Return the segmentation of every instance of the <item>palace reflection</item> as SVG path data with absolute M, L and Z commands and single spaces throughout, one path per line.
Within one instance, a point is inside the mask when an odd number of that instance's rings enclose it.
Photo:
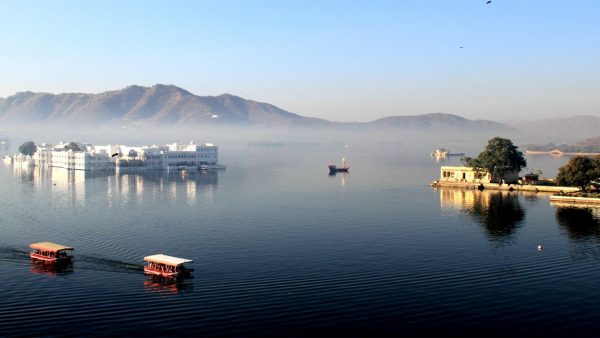
M 525 209 L 521 206 L 517 194 L 513 192 L 460 189 L 438 188 L 440 195 L 440 205 L 442 209 L 455 209 L 465 213 L 482 225 L 486 232 L 488 239 L 493 242 L 503 243 L 510 240 L 514 234 L 522 225 L 525 219 Z
M 13 174 L 19 181 L 30 183 L 35 189 L 52 192 L 53 202 L 70 205 L 84 205 L 97 203 L 99 198 L 106 197 L 110 207 L 114 203 L 124 203 L 163 202 L 167 199 L 169 203 L 185 203 L 189 205 L 195 205 L 200 200 L 211 200 L 218 184 L 219 171 L 215 170 L 186 172 L 161 170 L 133 173 L 117 173 L 109 171 L 94 171 L 68 170 L 61 168 L 22 167 L 13 164 Z

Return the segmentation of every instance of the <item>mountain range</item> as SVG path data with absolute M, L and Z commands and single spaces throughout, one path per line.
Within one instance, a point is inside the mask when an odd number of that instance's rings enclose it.
M 513 128 L 493 121 L 471 120 L 455 115 L 438 113 L 412 116 L 392 116 L 369 122 L 335 122 L 322 119 L 307 117 L 292 113 L 270 104 L 246 99 L 228 94 L 216 96 L 201 96 L 195 95 L 184 89 L 171 85 L 158 84 L 150 87 L 145 87 L 133 85 L 120 90 L 110 91 L 97 94 L 69 93 L 58 94 L 26 92 L 21 92 L 0 100 L 0 122 L 63 122 L 100 124 L 105 123 L 117 123 L 181 124 L 191 125 L 224 124 L 282 126 L 335 127 L 341 128 L 354 127 L 387 128 L 439 128 L 493 130 L 509 130 Z
M 176 86 L 158 84 L 150 87 L 130 86 L 120 90 L 103 92 L 98 94 L 66 93 L 57 95 L 45 93 L 21 92 L 0 101 L 0 119 L 4 121 L 19 122 L 39 121 L 48 122 L 100 123 L 105 122 L 148 122 L 153 124 L 166 123 L 179 123 L 192 124 L 208 122 L 287 125 L 301 121 L 308 124 L 319 123 L 320 119 L 312 119 L 288 112 L 270 104 L 258 102 L 227 94 L 216 96 L 198 96 Z
M 52 123 L 97 124 L 129 123 L 159 125 L 218 125 L 222 124 L 276 126 L 318 127 L 371 129 L 440 130 L 491 132 L 509 132 L 518 131 L 533 135 L 576 135 L 580 137 L 598 136 L 600 128 L 600 117 L 590 116 L 580 116 L 532 121 L 507 121 L 500 123 L 487 120 L 471 120 L 456 115 L 439 113 L 407 116 L 391 116 L 368 122 L 337 122 L 295 114 L 268 103 L 259 102 L 228 94 L 216 96 L 199 96 L 173 85 L 156 84 L 150 87 L 145 87 L 134 85 L 122 89 L 95 94 L 79 93 L 52 94 L 48 93 L 20 92 L 6 98 L 0 98 L 0 123 L 27 123 L 31 122 Z

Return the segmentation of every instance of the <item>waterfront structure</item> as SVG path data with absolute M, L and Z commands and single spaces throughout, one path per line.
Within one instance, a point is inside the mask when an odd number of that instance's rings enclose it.
M 460 182 L 481 183 L 488 183 L 492 182 L 492 175 L 486 171 L 478 171 L 474 168 L 470 167 L 452 166 L 441 166 L 440 171 L 440 181 Z M 505 173 L 503 177 L 498 180 L 507 183 L 514 183 L 518 182 L 519 176 L 519 172 L 515 171 Z
M 192 142 L 188 144 L 174 143 L 161 146 L 154 145 L 137 147 L 124 145 L 114 145 L 96 146 L 89 144 L 67 144 L 62 142 L 56 145 L 43 143 L 39 145 L 35 154 L 30 158 L 33 165 L 44 167 L 53 167 L 74 170 L 94 171 L 99 170 L 135 171 L 142 170 L 192 170 L 216 168 L 220 169 L 225 167 L 218 163 L 218 147 L 212 143 L 196 144 Z M 13 155 L 14 162 L 21 162 L 26 160 L 20 158 L 24 155 Z

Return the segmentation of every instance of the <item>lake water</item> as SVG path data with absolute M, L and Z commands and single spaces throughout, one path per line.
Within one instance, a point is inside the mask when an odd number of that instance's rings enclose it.
M 223 171 L 191 173 L 185 178 L 178 173 L 115 174 L 74 172 L 62 170 L 19 170 L 10 166 L 0 166 L 0 335 L 90 335 L 291 336 L 520 335 L 597 335 L 600 330 L 600 211 L 552 206 L 547 195 L 429 188 L 428 183 L 439 176 L 439 165 L 427 155 L 431 148 L 399 144 L 346 146 L 342 145 L 294 144 L 268 147 L 220 147 L 221 160 L 229 166 Z M 195 260 L 193 278 L 171 283 L 144 276 L 142 257 L 160 252 Z M 30 261 L 27 255 L 29 242 L 49 241 L 75 246 L 75 261 L 65 271 L 56 271 Z M 530 166 L 552 176 L 567 159 L 529 158 Z M 328 176 L 326 165 L 343 157 L 350 159 L 351 173 Z

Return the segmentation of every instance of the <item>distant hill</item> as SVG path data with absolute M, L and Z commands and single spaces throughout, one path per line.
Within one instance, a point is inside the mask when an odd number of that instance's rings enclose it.
M 566 142 L 571 143 L 584 138 L 594 137 L 600 135 L 600 117 L 592 116 L 574 116 L 562 118 L 553 118 L 525 121 L 506 121 L 503 122 L 531 135 L 544 136 L 544 139 L 553 139 L 557 142 L 561 143 Z
M 181 88 L 171 85 L 158 84 L 151 87 L 131 86 L 124 89 L 96 94 L 69 93 L 56 95 L 45 93 L 21 92 L 7 98 L 0 102 L 0 119 L 5 121 L 22 122 L 34 121 L 55 122 L 97 123 L 115 121 L 127 121 L 156 123 L 178 123 L 193 124 L 216 123 L 241 124 L 292 125 L 298 124 L 303 125 L 327 124 L 325 120 L 305 117 L 288 112 L 268 103 L 258 102 L 227 94 L 216 96 L 197 96 Z
M 271 104 L 254 101 L 228 94 L 216 96 L 197 96 L 184 89 L 171 85 L 158 84 L 150 87 L 130 86 L 123 89 L 95 94 L 73 93 L 56 94 L 27 92 L 21 92 L 0 101 L 0 122 L 41 122 L 106 124 L 115 123 L 128 123 L 206 125 L 219 124 L 285 126 L 323 127 L 370 129 L 415 129 L 419 130 L 442 129 L 482 131 L 501 130 L 499 131 L 513 130 L 509 126 L 489 121 L 467 119 L 454 115 L 441 113 L 409 116 L 394 116 L 363 123 L 332 122 L 322 119 L 306 117 L 286 111 Z
M 393 116 L 383 118 L 367 123 L 367 125 L 379 127 L 396 128 L 400 127 L 410 129 L 455 129 L 460 130 L 464 129 L 484 131 L 494 130 L 501 131 L 515 130 L 514 128 L 500 123 L 484 120 L 470 120 L 453 114 L 433 113 L 431 114 L 409 116 Z

